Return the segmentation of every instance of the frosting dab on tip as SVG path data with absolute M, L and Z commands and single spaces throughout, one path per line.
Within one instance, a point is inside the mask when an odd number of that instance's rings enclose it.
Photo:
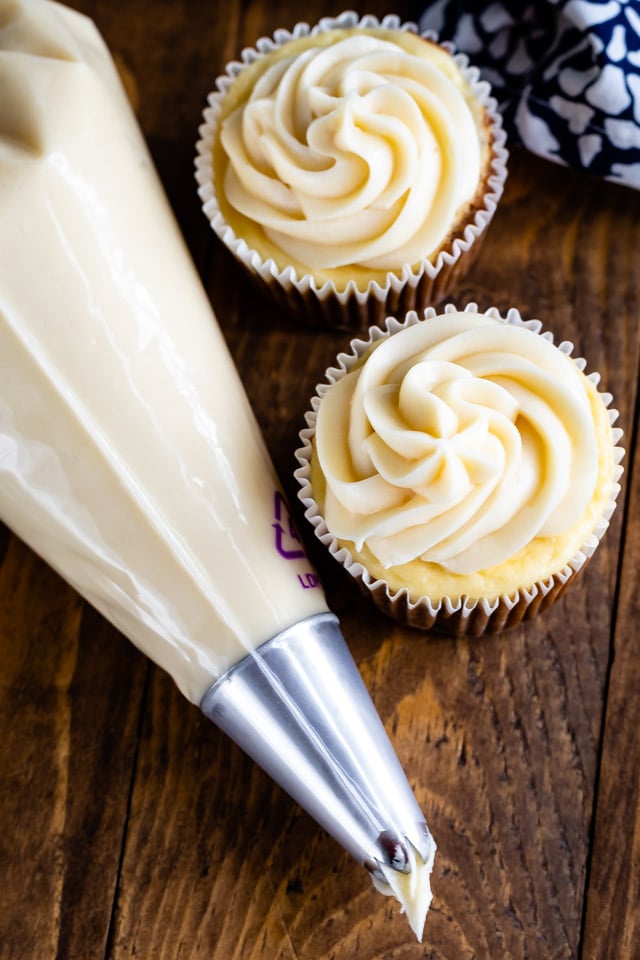
M 380 862 L 378 866 L 386 881 L 383 881 L 372 875 L 374 885 L 378 891 L 387 896 L 394 896 L 399 902 L 418 941 L 422 942 L 425 922 L 432 899 L 430 879 L 436 850 L 435 842 L 430 836 L 425 860 L 411 842 L 407 842 L 410 869 L 408 873 L 402 873 Z

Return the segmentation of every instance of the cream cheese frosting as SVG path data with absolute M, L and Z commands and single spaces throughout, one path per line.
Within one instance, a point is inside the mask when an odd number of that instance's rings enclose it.
M 600 480 L 613 475 L 613 454 L 606 411 L 593 385 L 569 356 L 523 324 L 509 324 L 489 315 L 469 311 L 448 313 L 405 328 L 378 343 L 358 366 L 330 386 L 318 408 L 315 437 L 317 458 L 326 486 L 323 511 L 328 529 L 338 540 L 351 542 L 357 551 L 366 550 L 383 571 L 418 562 L 456 577 L 473 576 L 511 563 L 536 540 L 550 545 L 551 556 L 560 540 L 573 530 L 576 538 L 567 547 L 575 552 L 590 533 L 594 522 L 589 509 Z M 606 442 L 599 445 L 598 430 L 606 431 Z M 514 577 L 521 577 L 520 567 L 514 564 Z
M 406 844 L 409 860 L 409 872 L 403 873 L 379 862 L 378 868 L 385 878 L 384 882 L 373 875 L 373 883 L 377 890 L 387 896 L 394 896 L 399 902 L 418 941 L 422 942 L 424 928 L 428 911 L 432 901 L 431 876 L 437 845 L 430 839 L 425 860 L 410 841 Z
M 460 73 L 451 56 L 436 45 L 405 31 L 336 30 L 289 42 L 240 75 L 241 91 L 229 90 L 229 103 L 221 131 L 221 143 L 227 158 L 221 192 L 233 212 L 260 226 L 271 245 L 289 261 L 322 270 L 354 265 L 373 270 L 392 271 L 417 262 L 439 248 L 451 230 L 457 212 L 472 201 L 480 184 L 483 147 Z

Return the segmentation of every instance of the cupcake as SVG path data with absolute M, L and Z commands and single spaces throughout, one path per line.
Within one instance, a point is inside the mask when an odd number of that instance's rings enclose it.
M 368 339 L 355 340 L 317 388 L 297 452 L 299 495 L 318 537 L 385 612 L 415 627 L 478 634 L 512 625 L 548 606 L 577 575 L 605 532 L 619 491 L 622 454 L 610 395 L 598 391 L 599 376 L 585 373 L 585 361 L 572 358 L 571 343 L 556 345 L 537 320 L 523 321 L 516 309 L 502 317 L 494 308 L 482 313 L 472 303 L 460 311 L 449 304 L 440 315 L 428 308 L 421 320 L 412 312 L 402 322 L 389 317 L 385 328 L 371 328 Z
M 325 18 L 313 28 L 300 23 L 290 32 L 282 30 L 242 53 L 242 62 L 231 62 L 209 97 L 197 147 L 196 174 L 203 208 L 214 230 L 254 278 L 300 319 L 346 329 L 365 328 L 392 313 L 402 314 L 440 300 L 469 267 L 499 201 L 506 176 L 505 134 L 488 85 L 465 58 L 392 15 L 379 21 L 348 12 L 336 18 Z

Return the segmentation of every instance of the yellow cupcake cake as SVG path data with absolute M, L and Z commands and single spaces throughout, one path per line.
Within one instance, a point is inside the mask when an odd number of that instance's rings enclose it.
M 450 305 L 439 315 L 432 310 L 371 330 L 369 340 L 357 340 L 318 388 L 298 455 L 300 496 L 318 536 L 386 611 L 418 627 L 446 626 L 459 632 L 494 630 L 522 620 L 556 597 L 592 554 L 606 528 L 618 494 L 622 454 L 610 396 L 597 390 L 598 376 L 584 373 L 584 363 L 571 358 L 571 344 L 556 346 L 537 321 L 523 321 L 515 309 L 504 318 L 494 309 L 481 313 L 473 303 L 460 312 Z
M 498 203 L 506 175 L 506 152 L 501 121 L 488 87 L 463 58 L 390 16 L 382 21 L 349 13 L 310 28 L 300 23 L 291 34 L 279 30 L 273 41 L 261 40 L 257 50 L 243 51 L 243 64 L 232 63 L 209 98 L 196 161 L 200 195 L 213 228 L 244 265 L 299 316 L 341 327 L 361 327 L 399 310 L 420 309 L 443 296 L 468 267 Z

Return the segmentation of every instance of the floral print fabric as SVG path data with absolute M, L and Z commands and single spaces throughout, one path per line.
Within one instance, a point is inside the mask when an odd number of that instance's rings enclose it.
M 504 114 L 513 141 L 519 141 L 534 153 L 554 161 L 581 168 L 602 177 L 640 189 L 640 2 L 634 0 L 507 0 L 485 3 L 469 0 L 434 0 L 426 9 L 420 21 L 421 29 L 436 32 L 441 40 L 449 40 L 479 68 L 484 79 L 490 82 Z

